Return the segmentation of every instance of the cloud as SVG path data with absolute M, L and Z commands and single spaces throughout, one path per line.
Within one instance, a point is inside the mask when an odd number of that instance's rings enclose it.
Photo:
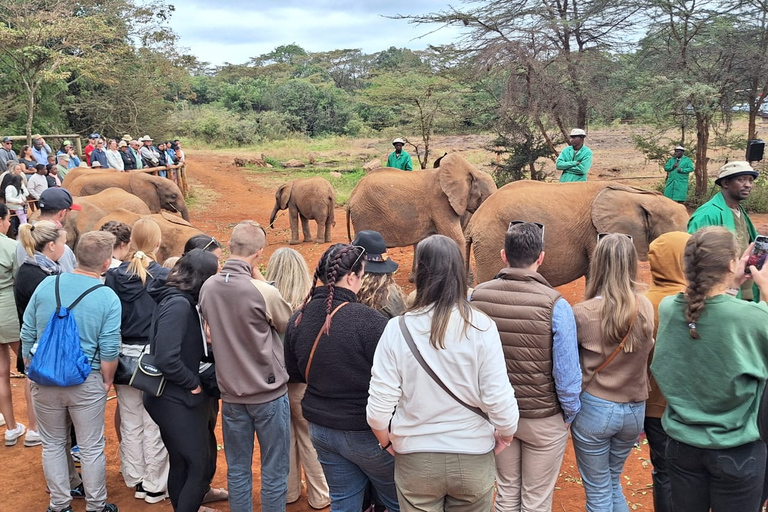
M 385 2 L 379 0 L 362 2 L 347 0 L 336 1 L 324 0 L 307 1 L 303 0 L 261 1 L 219 0 L 214 3 L 197 0 L 189 0 L 178 5 L 170 24 L 180 38 L 180 43 L 201 60 L 217 65 L 227 62 L 244 63 L 250 58 L 269 52 L 279 45 L 295 43 L 309 51 L 316 52 L 347 48 L 358 48 L 367 53 L 373 53 L 394 46 L 421 50 L 431 44 L 444 44 L 452 41 L 460 34 L 457 28 L 447 27 L 429 35 L 438 26 L 430 25 L 415 26 L 404 20 L 393 20 L 382 17 L 391 14 L 415 14 L 431 12 L 447 8 L 447 2 L 432 0 L 418 2 L 397 0 Z

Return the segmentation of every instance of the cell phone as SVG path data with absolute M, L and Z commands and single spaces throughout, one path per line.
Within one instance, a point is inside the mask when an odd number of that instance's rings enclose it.
M 750 272 L 750 266 L 755 266 L 757 270 L 761 270 L 768 256 L 768 236 L 758 235 L 755 240 L 752 252 L 748 259 L 745 271 L 748 275 Z

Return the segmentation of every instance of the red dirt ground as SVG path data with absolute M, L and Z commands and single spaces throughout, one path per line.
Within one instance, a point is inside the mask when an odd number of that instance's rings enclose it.
M 192 223 L 223 242 L 227 242 L 232 226 L 242 220 L 251 218 L 267 225 L 274 202 L 274 190 L 261 187 L 253 176 L 222 161 L 221 153 L 188 150 L 188 172 L 194 185 L 217 191 L 221 197 L 205 212 L 192 212 Z M 0 447 L 0 482 L 4 483 L 5 495 L 0 502 L 0 512 L 45 510 L 48 503 L 40 457 L 41 447 L 25 448 L 20 441 L 15 447 Z M 132 489 L 126 488 L 119 472 L 118 446 L 112 420 L 117 401 L 111 398 L 107 404 L 107 425 L 105 432 L 107 443 L 107 482 L 109 501 L 118 504 L 122 512 L 171 511 L 171 505 L 167 500 L 161 504 L 149 505 L 132 497 Z M 651 473 L 647 444 L 643 443 L 630 454 L 623 475 L 625 494 L 632 510 L 652 510 Z M 570 442 L 554 497 L 553 510 L 567 512 L 584 510 L 585 498 Z M 277 247 L 286 245 L 290 236 L 288 218 L 284 215 L 278 218 L 274 230 L 268 232 L 268 244 L 263 264 Z M 17 418 L 26 424 L 26 408 L 23 396 L 22 379 L 12 379 L 14 407 Z M 328 244 L 305 243 L 294 247 L 303 254 L 312 268 Z M 572 304 L 583 299 L 583 279 L 558 288 Z M 412 257 L 411 248 L 392 249 L 390 256 L 405 269 L 410 269 Z M 338 208 L 336 212 L 337 225 L 333 232 L 333 242 L 346 242 L 344 209 Z M 213 485 L 226 487 L 226 463 L 223 450 L 219 449 L 218 468 Z M 259 463 L 257 454 L 254 461 L 254 508 L 260 507 L 259 489 Z M 303 498 L 288 507 L 288 512 L 308 512 L 312 510 Z M 752 216 L 760 232 L 768 233 L 768 216 Z M 407 270 L 397 273 L 397 281 L 409 291 L 413 288 L 407 281 Z M 646 283 L 649 277 L 647 264 L 641 264 L 642 276 Z M 74 501 L 74 511 L 84 511 L 83 501 Z M 223 512 L 229 512 L 227 503 L 213 504 Z M 219 426 L 218 437 L 221 447 L 222 439 Z

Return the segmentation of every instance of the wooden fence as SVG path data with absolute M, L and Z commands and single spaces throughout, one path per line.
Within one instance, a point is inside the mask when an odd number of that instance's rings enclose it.
M 177 177 L 177 184 L 184 195 L 186 199 L 188 192 L 188 180 L 187 180 L 185 164 L 175 164 L 167 167 L 163 166 L 157 167 L 138 169 L 130 172 L 141 172 L 158 176 L 160 171 L 167 171 L 166 178 L 172 179 L 171 171 L 176 171 Z

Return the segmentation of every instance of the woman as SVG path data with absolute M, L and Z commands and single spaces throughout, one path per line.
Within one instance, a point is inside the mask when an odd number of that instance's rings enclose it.
M 365 272 L 361 288 L 357 295 L 360 303 L 367 305 L 380 312 L 388 318 L 392 318 L 401 315 L 406 309 L 405 296 L 402 290 L 394 281 L 393 274 L 398 267 L 397 263 L 388 258 L 384 240 L 380 233 L 373 231 L 359 231 L 351 245 L 361 246 L 365 248 Z
M 24 164 L 26 168 L 33 169 L 38 163 L 35 158 L 33 154 L 33 150 L 32 146 L 24 145 L 21 149 L 18 160 L 19 162 Z
M 512 441 L 519 415 L 514 393 L 506 373 L 506 365 L 497 328 L 490 318 L 471 307 L 467 299 L 466 273 L 461 252 L 454 241 L 442 235 L 433 235 L 419 243 L 415 252 L 417 293 L 415 302 L 403 316 L 388 323 L 375 354 L 367 409 L 368 420 L 382 447 L 395 455 L 395 479 L 402 510 L 466 510 L 486 512 L 492 508 L 495 476 L 494 427 L 498 430 L 498 443 L 507 447 Z M 457 397 L 450 396 L 421 366 L 406 339 L 412 337 L 416 349 L 430 368 Z
M 4 416 L 6 425 L 5 440 L 6 446 L 12 446 L 16 444 L 19 438 L 26 431 L 26 427 L 22 423 L 16 422 L 13 409 L 10 380 L 11 358 L 11 351 L 18 355 L 19 351 L 19 324 L 13 292 L 14 280 L 18 270 L 17 262 L 15 254 L 17 242 L 8 238 L 5 234 L 10 226 L 10 213 L 6 205 L 0 204 L 0 413 Z
M 219 260 L 222 256 L 222 245 L 213 237 L 206 234 L 199 234 L 201 235 L 196 235 L 187 240 L 184 247 L 184 254 L 194 249 L 202 249 L 213 253 Z
M 110 168 L 115 169 L 119 171 L 124 171 L 124 163 L 117 146 L 117 141 L 111 139 L 108 144 L 108 149 L 105 151 L 109 169 Z
M 768 374 L 768 305 L 739 300 L 735 296 L 745 279 L 744 271 L 752 247 L 739 259 L 736 238 L 722 227 L 707 227 L 696 231 L 686 245 L 684 256 L 685 274 L 688 284 L 685 292 L 663 299 L 659 307 L 658 341 L 650 369 L 668 403 L 661 422 L 669 438 L 666 449 L 671 485 L 673 510 L 683 512 L 755 511 L 760 509 L 766 458 L 766 445 L 760 441 L 756 422 L 758 405 Z M 768 265 L 759 271 L 753 266 L 750 270 L 763 298 L 768 294 Z
M 654 311 L 650 301 L 639 293 L 637 278 L 637 255 L 631 238 L 622 234 L 609 234 L 599 240 L 592 258 L 585 296 L 587 300 L 574 306 L 580 359 L 583 377 L 582 408 L 572 425 L 573 444 L 587 499 L 586 508 L 588 512 L 607 511 L 629 511 L 621 486 L 620 477 L 625 461 L 643 428 L 645 405 L 648 394 L 647 360 L 653 345 Z
M 120 266 L 131 251 L 131 227 L 123 222 L 117 221 L 109 221 L 101 226 L 100 230 L 112 233 L 116 239 L 112 256 L 112 261 L 110 265 L 110 269 Z
M 28 193 L 24 187 L 22 177 L 15 173 L 11 178 L 9 185 L 5 189 L 5 203 L 15 216 L 12 220 L 14 236 L 18 233 L 19 225 L 27 223 L 27 219 L 26 210 Z
M 310 436 L 327 479 L 333 512 L 359 512 L 362 508 L 364 493 L 367 482 L 372 483 L 379 497 L 391 512 L 399 511 L 394 479 L 394 460 L 390 454 L 380 449 L 377 440 L 366 421 L 365 410 L 374 351 L 387 320 L 378 312 L 357 302 L 356 295 L 360 288 L 364 269 L 364 248 L 343 244 L 334 244 L 325 251 L 319 262 L 313 278 L 313 287 L 318 279 L 324 284 L 313 289 L 288 323 L 285 338 L 285 354 L 286 368 L 292 381 L 307 383 L 306 393 L 301 403 L 304 417 L 309 423 Z
M 144 404 L 148 413 L 158 426 L 169 455 L 168 493 L 175 512 L 197 512 L 203 501 L 209 481 L 208 476 L 211 455 L 208 443 L 208 402 L 198 376 L 200 361 L 204 354 L 205 343 L 196 306 L 202 284 L 217 271 L 218 261 L 211 253 L 196 248 L 184 255 L 170 272 L 165 282 L 156 279 L 147 290 L 157 304 L 153 316 L 154 332 L 150 329 L 150 351 L 155 357 L 155 363 L 166 379 L 165 389 L 160 397 L 144 395 Z
M 300 498 L 302 490 L 301 472 L 303 467 L 307 482 L 307 496 L 310 506 L 315 509 L 326 508 L 330 502 L 328 486 L 309 434 L 309 425 L 302 412 L 301 405 L 306 389 L 306 384 L 299 382 L 289 382 L 288 388 L 291 416 L 291 434 L 290 467 L 288 482 L 287 503 L 294 503 Z M 312 289 L 312 281 L 309 269 L 302 255 L 293 249 L 287 248 L 279 248 L 272 254 L 267 265 L 265 278 L 277 288 L 285 301 L 296 311 Z
M 104 284 L 114 290 L 120 300 L 122 309 L 121 338 L 121 351 L 123 355 L 137 357 L 143 353 L 149 342 L 150 325 L 155 302 L 146 290 L 153 282 L 166 279 L 169 271 L 155 262 L 155 253 L 160 246 L 161 236 L 160 227 L 152 219 L 138 219 L 130 232 L 130 244 L 135 250 L 129 260 L 108 271 Z M 121 473 L 128 488 L 135 488 L 134 497 L 150 504 L 165 500 L 168 475 L 168 453 L 163 444 L 158 427 L 145 410 L 142 400 L 142 391 L 127 385 L 116 385 L 120 418 L 120 451 Z

